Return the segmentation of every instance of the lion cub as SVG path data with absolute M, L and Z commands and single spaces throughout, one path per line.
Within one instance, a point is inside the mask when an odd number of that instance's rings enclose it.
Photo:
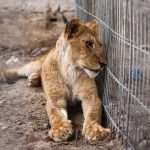
M 110 129 L 103 128 L 99 123 L 101 118 L 101 107 L 102 103 L 100 98 L 98 97 L 96 85 L 94 78 L 99 74 L 100 70 L 102 70 L 106 62 L 102 45 L 103 44 L 99 43 L 96 37 L 96 22 L 94 21 L 84 23 L 76 19 L 74 19 L 68 23 L 56 43 L 56 47 L 53 49 L 46 55 L 18 69 L 3 71 L 0 72 L 0 78 L 7 81 L 19 77 L 28 77 L 29 85 L 31 86 L 38 85 L 40 80 L 41 80 L 42 85 L 47 101 L 46 109 L 48 114 L 49 121 L 51 125 L 51 128 L 49 132 L 49 136 L 55 141 L 64 141 L 68 139 L 73 133 L 72 123 L 68 118 L 66 107 L 67 103 L 66 98 L 71 96 L 81 101 L 83 110 L 84 117 L 84 121 L 82 133 L 87 140 L 93 141 L 105 138 L 106 136 L 110 134 Z

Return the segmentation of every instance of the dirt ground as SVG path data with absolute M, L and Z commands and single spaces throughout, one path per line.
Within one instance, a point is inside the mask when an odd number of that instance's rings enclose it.
M 71 113 L 73 114 L 71 118 L 73 122 L 75 129 L 75 134 L 74 138 L 70 141 L 61 143 L 55 143 L 48 138 L 47 133 L 50 127 L 45 109 L 45 105 L 46 101 L 42 89 L 39 87 L 35 88 L 31 88 L 27 86 L 27 81 L 23 79 L 12 84 L 8 84 L 0 83 L 0 150 L 59 150 L 79 150 L 83 149 L 94 150 L 119 150 L 123 149 L 117 140 L 111 137 L 108 138 L 93 145 L 87 143 L 81 135 L 82 116 L 80 111 L 75 111 L 78 109 L 74 106 Z M 0 61 L 0 68 L 19 66 L 24 64 L 33 59 L 32 53 L 27 52 L 22 49 L 13 49 L 1 48 Z M 12 63 L 6 64 L 12 56 L 19 59 L 16 63 Z M 39 50 L 35 50 L 35 52 Z

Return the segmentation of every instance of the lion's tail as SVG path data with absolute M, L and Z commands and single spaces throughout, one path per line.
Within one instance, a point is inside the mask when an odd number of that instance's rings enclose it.
M 40 63 L 37 63 L 37 61 L 32 61 L 34 62 L 31 62 L 19 68 L 13 69 L 5 69 L 7 70 L 3 69 L 0 69 L 0 83 L 13 83 L 19 79 L 21 78 L 25 78 L 29 77 L 29 75 L 33 72 L 38 72 L 40 69 Z
M 13 69 L 0 69 L 0 83 L 13 83 L 19 79 L 22 78 L 28 77 L 28 75 L 32 68 L 30 70 L 30 64 L 27 64 L 19 68 Z
M 25 78 L 29 77 L 32 73 L 39 73 L 41 71 L 41 67 L 43 62 L 47 56 L 47 54 L 45 54 L 41 56 L 37 59 L 38 60 L 32 61 L 19 68 L 15 69 L 0 69 L 0 83 L 13 83 L 17 80 L 21 78 Z
M 12 83 L 19 79 L 19 78 L 24 77 L 23 74 L 20 74 L 20 68 L 18 69 L 5 69 L 7 70 L 4 69 L 0 70 L 0 83 Z

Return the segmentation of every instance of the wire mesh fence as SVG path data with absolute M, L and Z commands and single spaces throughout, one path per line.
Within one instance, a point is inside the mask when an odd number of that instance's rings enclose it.
M 102 41 L 106 48 L 108 60 L 107 70 L 106 68 L 105 85 L 103 97 L 103 101 L 108 123 L 109 126 L 116 131 L 117 135 L 119 135 L 122 142 L 126 149 L 146 150 L 150 149 L 150 44 L 150 2 L 147 0 L 80 0 L 76 0 L 77 14 L 81 19 L 86 20 L 96 19 L 99 25 L 98 35 L 100 40 Z

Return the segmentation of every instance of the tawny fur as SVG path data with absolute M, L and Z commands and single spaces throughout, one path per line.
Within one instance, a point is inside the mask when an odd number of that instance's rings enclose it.
M 102 70 L 103 66 L 106 62 L 104 54 L 103 46 L 99 43 L 96 37 L 96 23 L 95 21 L 84 23 L 78 20 L 72 20 L 67 26 L 57 41 L 55 48 L 51 50 L 48 54 L 28 64 L 21 68 L 14 70 L 4 71 L 0 73 L 1 77 L 6 80 L 11 78 L 11 76 L 20 77 L 28 77 L 29 85 L 32 86 L 38 85 L 41 79 L 42 86 L 46 96 L 47 102 L 46 108 L 51 126 L 51 128 L 49 132 L 49 136 L 55 141 L 65 141 L 72 135 L 73 131 L 72 125 L 70 120 L 68 120 L 67 112 L 66 107 L 67 106 L 66 97 L 72 96 L 76 98 L 82 102 L 82 105 L 84 117 L 83 132 L 82 132 L 86 139 L 91 141 L 105 138 L 106 136 L 110 134 L 110 129 L 106 129 L 102 127 L 99 123 L 101 123 L 101 99 L 98 97 L 96 85 L 94 78 L 98 75 L 99 71 Z

